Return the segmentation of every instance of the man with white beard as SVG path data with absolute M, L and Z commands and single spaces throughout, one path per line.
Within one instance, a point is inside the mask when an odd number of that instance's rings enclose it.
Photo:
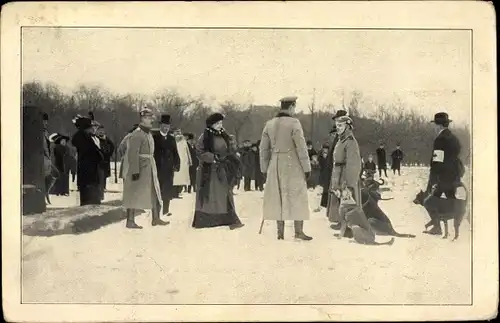
M 174 184 L 179 195 L 183 187 L 189 186 L 191 182 L 190 179 L 189 169 L 192 164 L 191 155 L 187 142 L 180 129 L 177 129 L 173 132 L 176 139 L 177 149 L 180 160 L 180 167 L 179 171 L 175 173 L 174 178 Z M 176 196 L 179 198 L 181 196 Z

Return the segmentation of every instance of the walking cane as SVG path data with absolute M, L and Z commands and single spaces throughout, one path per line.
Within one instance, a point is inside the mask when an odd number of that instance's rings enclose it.
M 264 221 L 265 221 L 263 217 L 260 225 L 260 228 L 258 233 L 261 234 L 263 229 Z

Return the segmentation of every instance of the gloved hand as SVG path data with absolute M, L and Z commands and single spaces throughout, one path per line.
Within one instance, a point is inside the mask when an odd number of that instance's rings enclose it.
M 132 177 L 132 181 L 137 181 L 139 178 L 139 174 L 133 174 Z

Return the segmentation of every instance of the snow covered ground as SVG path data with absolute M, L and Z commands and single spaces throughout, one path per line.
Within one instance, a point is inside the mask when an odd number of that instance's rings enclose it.
M 51 237 L 23 236 L 23 253 L 22 292 L 23 302 L 163 304 L 236 304 L 292 303 L 327 304 L 469 304 L 471 299 L 470 225 L 466 220 L 462 223 L 459 241 L 453 242 L 421 233 L 428 218 L 423 208 L 412 203 L 415 194 L 425 185 L 428 172 L 426 168 L 404 168 L 400 177 L 390 174 L 383 197 L 395 199 L 380 202 L 381 208 L 388 214 L 397 232 L 417 234 L 415 239 L 397 238 L 393 246 L 365 246 L 334 238 L 324 211 L 317 213 L 311 212 L 319 202 L 318 191 L 310 192 L 311 219 L 305 225 L 305 232 L 315 239 L 309 242 L 293 241 L 293 223 L 287 223 L 284 241 L 277 241 L 275 223 L 266 221 L 262 235 L 257 234 L 260 226 L 263 193 L 237 191 L 236 200 L 238 214 L 246 226 L 234 231 L 224 228 L 195 230 L 191 228 L 194 205 L 194 194 L 183 194 L 184 198 L 172 201 L 171 225 L 164 227 L 150 226 L 150 212 L 138 216 L 137 222 L 144 226 L 144 230 L 126 230 L 124 222 L 110 224 L 90 233 L 58 235 Z M 77 193 L 73 191 L 70 197 L 52 197 L 53 207 L 78 205 Z M 111 179 L 107 189 L 117 192 L 122 188 Z M 106 200 L 120 199 L 121 193 L 107 193 Z M 377 241 L 387 241 L 388 237 L 378 237 Z M 454 229 L 450 221 L 451 234 Z

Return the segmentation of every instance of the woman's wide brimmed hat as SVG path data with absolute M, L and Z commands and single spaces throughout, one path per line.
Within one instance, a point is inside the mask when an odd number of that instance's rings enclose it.
M 446 124 L 452 122 L 451 118 L 450 120 L 448 114 L 444 112 L 439 112 L 435 114 L 434 119 L 434 120 L 430 121 L 436 124 L 441 125 Z
M 341 116 L 335 119 L 336 123 L 345 123 L 351 126 L 353 125 L 353 121 L 349 116 L 345 115 L 346 116 Z
M 334 120 L 335 120 L 340 117 L 345 116 L 347 116 L 347 111 L 345 110 L 337 110 L 335 114 L 332 118 Z
M 220 121 L 224 120 L 225 118 L 225 116 L 223 114 L 219 113 L 215 113 L 211 115 L 206 119 L 206 126 L 209 127 Z
M 65 139 L 63 140 L 69 141 L 70 138 L 67 136 L 63 135 L 59 133 L 52 133 L 48 138 L 50 142 L 55 142 L 53 143 L 59 144 L 61 140 Z
M 82 116 L 78 114 L 78 115 L 73 118 L 72 121 L 76 128 L 80 130 L 84 130 L 89 128 L 92 127 L 92 121 L 90 118 Z

